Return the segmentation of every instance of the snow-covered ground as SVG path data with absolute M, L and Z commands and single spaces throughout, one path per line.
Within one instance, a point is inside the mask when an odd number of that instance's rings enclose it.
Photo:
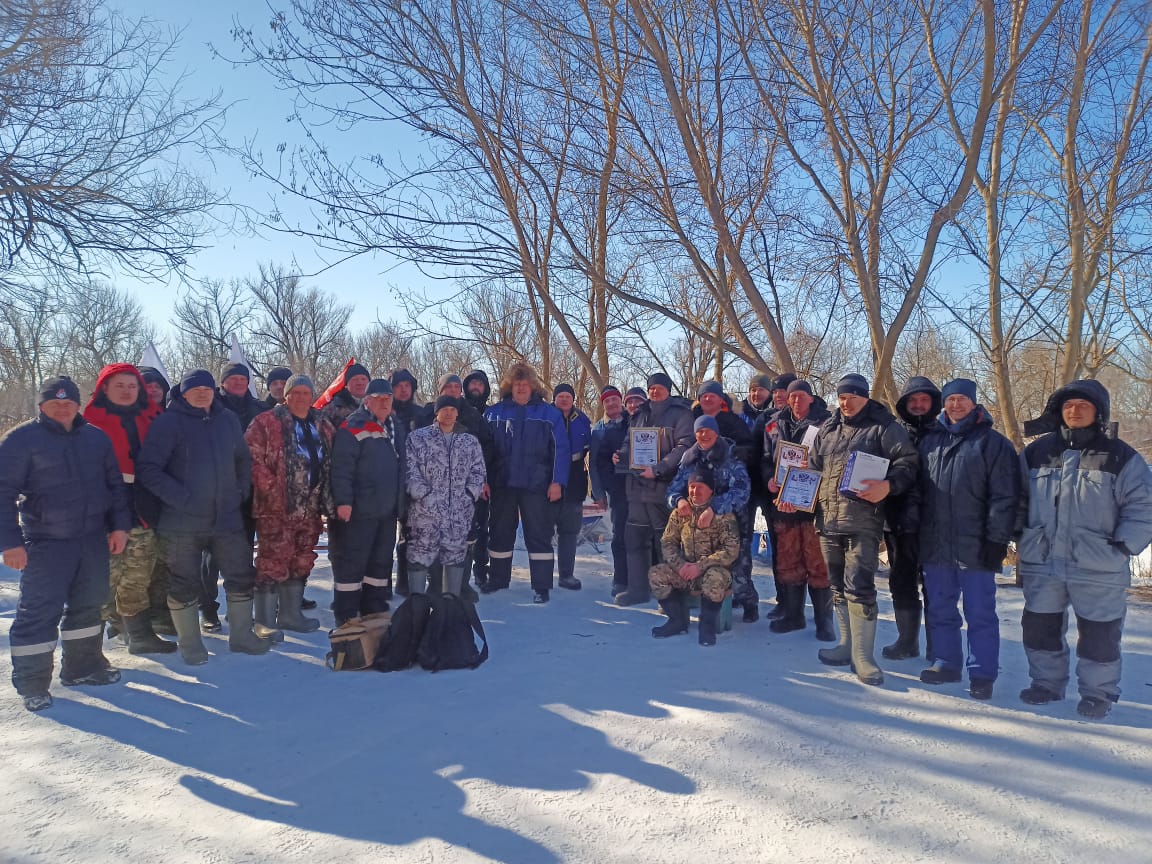
M 917 681 L 921 661 L 885 662 L 885 687 L 873 689 L 818 663 L 813 630 L 776 637 L 764 623 L 739 624 L 711 650 L 698 647 L 695 634 L 657 642 L 647 631 L 660 620 L 654 607 L 619 609 L 609 604 L 607 559 L 582 546 L 580 593 L 557 591 L 547 606 L 532 606 L 521 553 L 512 590 L 484 598 L 479 607 L 491 643 L 492 659 L 477 671 L 335 674 L 324 669 L 325 632 L 290 639 L 265 658 L 229 655 L 224 638 L 209 638 L 212 662 L 192 670 L 177 659 L 131 658 L 119 641 L 108 643 L 108 656 L 125 671 L 121 685 L 71 690 L 55 685 L 56 706 L 40 715 L 27 713 L 11 689 L 1 686 L 0 861 L 10 864 L 241 862 L 646 862 L 706 864 L 737 862 L 1152 862 L 1152 822 L 1147 815 L 1152 753 L 1152 606 L 1132 604 L 1125 636 L 1124 699 L 1103 724 L 1078 720 L 1073 697 L 1043 709 L 1027 707 L 1016 696 L 1028 680 L 1020 639 L 1021 593 L 1001 588 L 1002 672 L 992 703 L 977 703 L 958 685 L 933 689 Z M 0 576 L 0 627 L 8 630 L 18 588 L 10 571 Z M 309 590 L 329 625 L 330 572 L 322 561 Z M 880 644 L 895 634 L 886 595 Z M 0 675 L 10 673 L 7 650 L 1 650 Z M 758 577 L 762 593 L 771 597 L 771 580 Z

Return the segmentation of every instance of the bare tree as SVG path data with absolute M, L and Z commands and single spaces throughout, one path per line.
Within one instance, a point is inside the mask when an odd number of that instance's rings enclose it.
M 58 341 L 63 351 L 62 359 L 71 375 L 83 388 L 93 384 L 101 368 L 115 362 L 136 362 L 148 342 L 154 339 L 156 331 L 137 300 L 125 292 L 99 281 L 78 285 L 68 285 L 61 289 L 60 315 L 57 320 Z
M 243 282 L 235 279 L 228 282 L 221 280 L 209 279 L 192 286 L 175 304 L 171 325 L 175 332 L 176 362 L 172 371 L 176 374 L 178 369 L 205 368 L 214 372 L 228 355 L 233 334 L 244 340 L 254 321 L 254 304 Z
M 283 363 L 296 371 L 315 377 L 341 363 L 340 357 L 344 332 L 352 313 L 352 306 L 338 303 L 334 294 L 302 285 L 300 276 L 274 264 L 260 266 L 258 276 L 246 280 L 246 288 L 253 301 L 254 316 L 247 332 L 251 343 L 249 356 L 262 358 L 266 365 Z
M 161 73 L 175 42 L 144 23 L 124 19 L 99 0 L 6 0 L 0 7 L 0 241 L 0 283 L 11 283 L 18 275 L 36 274 L 58 281 L 80 275 L 82 281 L 102 262 L 111 262 L 147 277 L 182 268 L 195 246 L 206 214 L 217 200 L 202 179 L 177 157 L 188 148 L 202 146 L 212 138 L 221 113 L 215 100 L 187 103 L 176 98 L 176 88 Z

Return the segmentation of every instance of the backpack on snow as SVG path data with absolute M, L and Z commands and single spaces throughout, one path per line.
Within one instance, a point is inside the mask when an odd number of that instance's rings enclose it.
M 446 669 L 475 669 L 488 659 L 488 646 L 482 625 L 473 604 L 454 594 L 444 593 L 429 595 L 430 613 L 417 653 L 417 661 L 424 669 L 434 672 Z M 483 647 L 477 649 L 474 634 L 480 638 Z
M 373 667 L 380 672 L 400 671 L 409 668 L 416 662 L 418 650 L 422 642 L 431 609 L 431 602 L 428 595 L 421 593 L 411 593 L 392 614 L 390 627 L 378 650 Z
M 350 619 L 339 627 L 329 632 L 330 644 L 331 649 L 326 656 L 326 665 L 333 671 L 363 670 L 372 667 L 377 655 L 381 643 L 386 637 L 390 623 L 390 616 L 388 612 L 370 614 Z

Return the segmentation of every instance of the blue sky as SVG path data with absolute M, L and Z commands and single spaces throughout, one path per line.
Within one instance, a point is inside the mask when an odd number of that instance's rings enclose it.
M 227 57 L 240 55 L 230 33 L 235 20 L 258 33 L 266 28 L 270 15 L 266 5 L 256 0 L 200 0 L 196 3 L 132 0 L 108 0 L 111 7 L 131 18 L 148 18 L 165 28 L 183 31 L 167 72 L 173 79 L 186 74 L 180 93 L 186 99 L 204 98 L 219 91 L 224 104 L 230 104 L 224 131 L 230 143 L 255 138 L 266 151 L 273 151 L 278 142 L 295 138 L 286 119 L 292 109 L 291 94 L 278 91 L 271 76 L 259 69 L 233 65 L 212 55 L 210 44 Z M 411 266 L 389 255 L 361 256 L 321 272 L 339 256 L 316 248 L 311 241 L 267 230 L 257 237 L 240 228 L 204 238 L 205 249 L 193 258 L 188 274 L 192 279 L 241 277 L 255 273 L 260 263 L 274 262 L 288 266 L 295 259 L 304 273 L 319 273 L 305 282 L 337 293 L 342 301 L 356 305 L 354 320 L 363 325 L 375 319 L 403 319 L 405 315 L 395 304 L 393 288 L 436 290 L 437 284 Z M 218 155 L 213 162 L 203 162 L 203 170 L 219 191 L 227 191 L 233 203 L 269 210 L 271 188 L 249 177 L 240 165 L 225 155 Z M 165 327 L 181 287 L 174 278 L 168 284 L 144 283 L 122 275 L 114 282 L 137 295 L 153 322 Z M 387 156 L 389 145 L 400 152 L 398 143 L 346 138 L 360 153 L 380 152 Z M 288 216 L 307 216 L 306 210 L 288 198 L 280 198 L 279 205 Z M 406 130 L 397 128 L 397 141 L 412 139 Z

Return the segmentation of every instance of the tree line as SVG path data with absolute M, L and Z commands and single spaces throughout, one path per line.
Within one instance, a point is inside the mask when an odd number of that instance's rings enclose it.
M 225 204 L 175 157 L 194 148 L 241 159 L 256 179 L 311 206 L 312 218 L 295 225 L 270 212 L 265 224 L 345 255 L 387 252 L 449 277 L 450 297 L 400 290 L 394 319 L 349 329 L 350 309 L 297 273 L 272 263 L 234 281 L 189 284 L 178 301 L 168 338 L 175 361 L 209 365 L 233 333 L 266 362 L 291 362 L 321 378 L 353 351 L 379 368 L 426 363 L 427 377 L 478 362 L 495 372 L 517 358 L 537 364 L 546 382 L 571 381 L 591 402 L 599 388 L 663 368 L 689 392 L 705 377 L 726 378 L 737 392 L 748 370 L 796 371 L 824 387 L 849 368 L 867 373 L 889 403 L 908 374 L 976 377 L 1005 433 L 1019 445 L 1022 425 L 1055 386 L 1078 376 L 1101 377 L 1112 389 L 1127 427 L 1148 426 L 1147 387 L 1152 378 L 1152 219 L 1152 161 L 1147 74 L 1152 52 L 1152 13 L 1145 2 L 982 0 L 969 4 L 800 0 L 559 0 L 296 0 L 274 10 L 265 25 L 234 21 L 235 61 L 260 67 L 295 96 L 298 139 L 271 150 L 223 139 L 220 99 L 187 103 L 159 73 L 172 45 L 143 22 L 126 21 L 98 0 L 15 0 L 0 11 L 1 204 L 6 208 L 0 362 L 32 380 L 37 345 L 69 343 L 59 332 L 100 329 L 67 311 L 113 267 L 157 274 L 180 272 Z M 385 131 L 400 125 L 424 142 L 424 156 L 401 158 L 383 149 L 343 160 L 332 130 Z M 103 349 L 95 344 L 70 350 L 90 365 Z

